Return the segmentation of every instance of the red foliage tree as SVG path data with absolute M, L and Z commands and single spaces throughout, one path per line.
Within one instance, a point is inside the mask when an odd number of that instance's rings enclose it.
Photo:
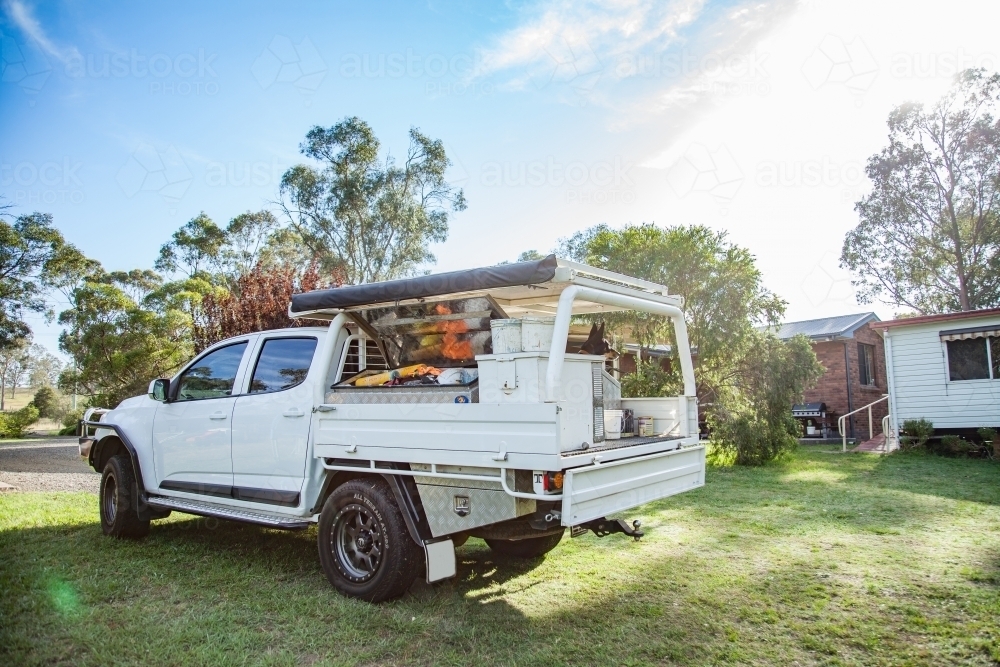
M 340 285 L 344 282 L 338 277 L 322 277 L 314 264 L 300 273 L 291 267 L 264 267 L 259 264 L 239 278 L 233 290 L 219 295 L 206 295 L 195 312 L 192 339 L 197 352 L 221 340 L 242 334 L 272 329 L 303 326 L 305 321 L 288 318 L 288 305 L 293 294 Z

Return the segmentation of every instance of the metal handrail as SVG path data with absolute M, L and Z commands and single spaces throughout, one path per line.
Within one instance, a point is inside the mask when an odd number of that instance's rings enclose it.
M 847 436 L 844 429 L 846 422 L 846 418 L 861 411 L 867 410 L 868 414 L 869 428 L 869 439 L 874 438 L 874 429 L 872 412 L 871 407 L 881 402 L 889 399 L 889 395 L 885 394 L 879 399 L 843 415 L 838 418 L 838 432 L 842 439 L 842 451 L 846 453 Z

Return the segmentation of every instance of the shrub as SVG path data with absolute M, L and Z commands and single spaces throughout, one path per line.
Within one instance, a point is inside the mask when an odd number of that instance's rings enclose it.
M 931 448 L 935 453 L 954 456 L 967 455 L 976 448 L 974 444 L 964 440 L 961 436 L 948 434 L 941 437 L 940 442 L 937 446 Z
M 907 450 L 925 446 L 928 441 L 934 432 L 933 422 L 923 419 L 915 420 L 911 419 L 903 421 L 902 430 L 905 435 L 900 440 L 900 445 L 902 449 Z
M 773 415 L 761 415 L 752 409 L 741 413 L 713 419 L 712 441 L 718 445 L 721 454 L 728 453 L 737 465 L 761 465 L 778 457 L 783 453 L 794 450 L 798 444 L 797 437 L 802 426 L 789 414 L 786 419 Z
M 672 373 L 664 370 L 657 359 L 645 361 L 639 361 L 635 372 L 622 377 L 621 383 L 622 397 L 629 398 L 658 397 L 682 394 L 682 382 Z
M 38 410 L 40 418 L 55 419 L 58 406 L 58 398 L 52 387 L 48 386 L 42 386 L 35 394 L 31 402 Z
M 995 458 L 1000 458 L 1000 439 L 997 438 L 997 429 L 990 427 L 983 427 L 978 429 L 977 433 L 983 441 L 983 445 L 987 452 L 991 454 Z
M 960 436 L 948 434 L 941 437 L 939 445 L 934 449 L 938 449 L 943 452 L 953 451 L 957 447 L 961 440 Z
M 63 427 L 59 432 L 59 435 L 76 435 L 79 427 L 79 420 L 83 418 L 84 408 L 77 408 L 79 409 L 67 411 L 61 420 Z
M 27 433 L 27 429 L 39 419 L 39 410 L 33 405 L 29 404 L 16 412 L 1 413 L 2 421 L 0 421 L 0 428 L 4 437 L 15 438 L 23 438 Z
M 761 465 L 796 447 L 801 427 L 792 415 L 790 407 L 801 399 L 804 390 L 815 382 L 823 372 L 809 341 L 802 335 L 783 341 L 772 335 L 759 335 L 752 349 L 741 358 L 728 386 L 718 396 L 708 417 L 713 443 L 741 465 Z

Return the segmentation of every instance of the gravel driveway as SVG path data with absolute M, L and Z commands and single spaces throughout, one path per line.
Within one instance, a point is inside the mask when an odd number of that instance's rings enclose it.
M 0 442 L 0 482 L 24 492 L 81 491 L 98 493 L 101 476 L 88 467 L 79 455 L 76 437 L 42 438 Z

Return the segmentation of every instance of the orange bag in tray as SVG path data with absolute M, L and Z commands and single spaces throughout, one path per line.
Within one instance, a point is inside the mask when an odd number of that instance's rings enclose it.
M 355 386 L 362 387 L 371 387 L 384 385 L 394 379 L 399 378 L 405 378 L 428 375 L 432 375 L 436 376 L 441 373 L 440 369 L 430 366 L 420 364 L 392 370 L 360 378 L 354 382 Z

